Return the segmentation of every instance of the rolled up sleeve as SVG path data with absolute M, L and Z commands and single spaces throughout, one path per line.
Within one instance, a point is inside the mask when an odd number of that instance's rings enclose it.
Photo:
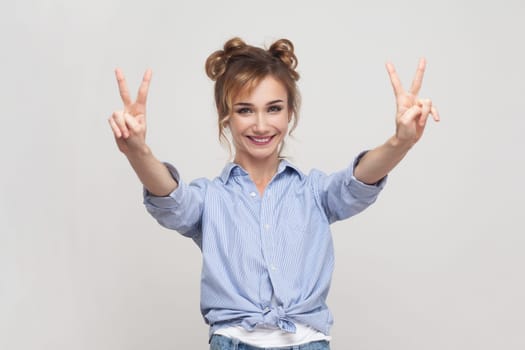
M 354 175 L 354 170 L 362 157 L 368 151 L 364 151 L 359 154 L 348 168 L 325 177 L 321 193 L 323 205 L 330 223 L 348 218 L 359 213 L 375 202 L 379 194 L 386 184 L 387 176 L 386 176 L 375 184 L 366 184 L 358 180 Z
M 175 230 L 185 236 L 191 237 L 195 239 L 200 233 L 201 220 L 203 207 L 203 193 L 205 189 L 205 183 L 202 181 L 195 181 L 188 185 L 181 179 L 177 169 L 168 163 L 164 163 L 172 176 L 178 183 L 177 188 L 168 195 L 162 197 L 156 196 L 148 192 L 146 188 L 143 189 L 144 204 L 148 212 L 157 220 L 159 224 L 167 228 Z

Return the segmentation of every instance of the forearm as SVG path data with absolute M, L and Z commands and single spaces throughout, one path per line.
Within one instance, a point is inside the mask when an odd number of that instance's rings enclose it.
M 126 154 L 127 158 L 145 188 L 152 194 L 156 196 L 165 196 L 167 195 L 177 188 L 178 184 L 173 178 L 165 165 L 154 156 L 148 146 L 146 145 L 139 151 L 130 152 Z
M 405 156 L 412 146 L 411 144 L 400 142 L 394 135 L 382 145 L 366 153 L 360 160 L 354 171 L 354 176 L 360 181 L 367 184 L 374 184 L 386 176 Z

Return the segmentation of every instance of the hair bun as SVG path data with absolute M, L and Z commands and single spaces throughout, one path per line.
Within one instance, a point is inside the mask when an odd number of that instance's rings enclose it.
M 299 80 L 299 74 L 294 70 L 297 66 L 298 62 L 296 55 L 294 53 L 294 47 L 291 41 L 287 39 L 279 39 L 271 45 L 268 51 L 272 54 L 271 55 L 281 60 L 288 68 L 291 74 L 295 80 Z
M 224 45 L 223 49 L 226 55 L 230 56 L 236 51 L 245 48 L 247 45 L 243 40 L 238 37 L 234 37 L 234 38 L 228 40 Z
M 227 65 L 229 59 L 235 52 L 244 48 L 248 45 L 241 39 L 237 37 L 234 37 L 226 42 L 224 45 L 223 50 L 216 51 L 210 55 L 206 61 L 205 67 L 207 75 L 211 80 L 216 81 L 225 72 Z

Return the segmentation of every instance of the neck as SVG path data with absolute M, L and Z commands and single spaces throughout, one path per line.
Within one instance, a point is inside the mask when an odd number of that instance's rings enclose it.
M 237 156 L 234 162 L 240 165 L 243 169 L 247 171 L 250 177 L 255 184 L 261 195 L 263 194 L 266 187 L 276 173 L 277 171 L 280 160 L 278 157 L 274 157 L 264 160 L 254 160 L 252 161 L 244 159 L 237 159 Z

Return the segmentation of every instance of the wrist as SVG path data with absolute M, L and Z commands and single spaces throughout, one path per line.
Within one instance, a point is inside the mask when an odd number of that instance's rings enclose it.
M 129 159 L 135 159 L 147 157 L 151 155 L 152 154 L 151 150 L 148 145 L 144 143 L 145 144 L 139 145 L 134 146 L 136 147 L 130 148 L 129 148 L 125 155 Z
M 414 143 L 409 141 L 405 139 L 401 139 L 396 135 L 394 135 L 387 140 L 387 145 L 392 148 L 397 150 L 406 152 L 411 149 L 414 144 Z

